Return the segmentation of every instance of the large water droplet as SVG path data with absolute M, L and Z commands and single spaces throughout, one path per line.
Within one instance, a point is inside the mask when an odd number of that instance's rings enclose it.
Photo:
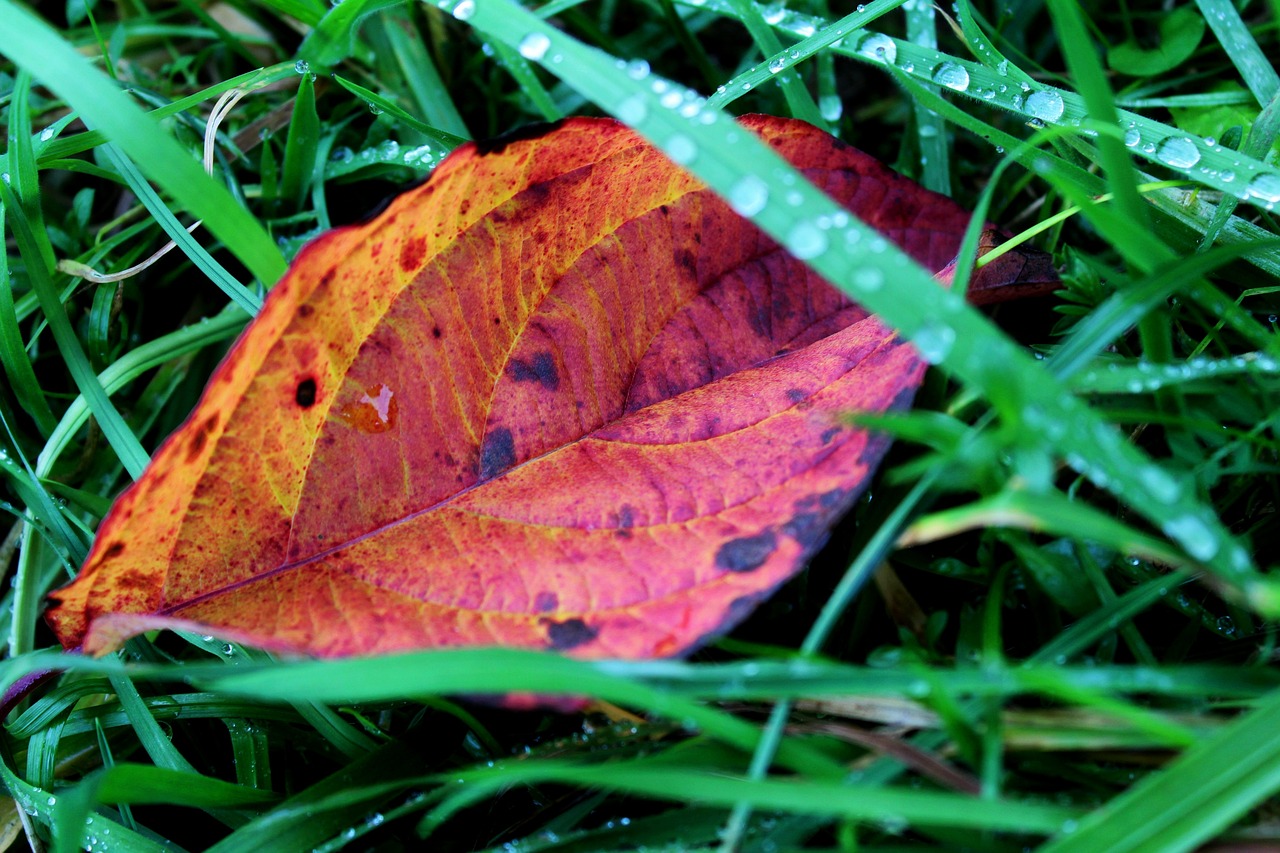
M 868 267 L 857 270 L 853 275 L 851 281 L 854 287 L 865 292 L 874 292 L 878 291 L 883 287 L 884 279 L 883 273 L 879 269 Z
M 527 59 L 537 61 L 542 59 L 550 47 L 550 38 L 541 32 L 533 32 L 526 35 L 519 43 L 518 47 L 519 53 Z
M 969 75 L 966 69 L 955 63 L 950 61 L 941 63 L 934 68 L 930 78 L 936 83 L 961 92 L 965 91 L 969 84 Z
M 1036 118 L 1048 122 L 1054 122 L 1061 118 L 1064 112 L 1064 103 L 1060 94 L 1052 89 L 1034 91 L 1026 97 L 1024 106 L 1027 112 Z
M 626 64 L 626 69 L 628 76 L 635 80 L 641 80 L 647 77 L 650 72 L 650 65 L 645 59 L 634 59 Z
M 773 74 L 776 74 L 782 71 L 786 65 L 786 61 L 785 57 L 775 57 L 769 62 L 768 67 L 769 71 Z
M 896 44 L 892 38 L 879 33 L 871 33 L 858 43 L 857 52 L 862 55 L 892 64 L 897 56 Z
M 697 158 L 698 150 L 696 143 L 688 137 L 681 134 L 673 134 L 662 147 L 667 156 L 678 165 L 687 165 Z
M 1176 501 L 1181 495 L 1181 489 L 1176 480 L 1161 468 L 1155 465 L 1149 465 L 1140 469 L 1138 473 L 1139 480 L 1155 500 L 1163 504 L 1170 504 Z
M 732 208 L 742 216 L 749 217 L 758 213 L 764 208 L 768 201 L 768 187 L 762 180 L 755 176 L 749 175 L 740 180 L 731 188 L 728 199 Z
M 310 74 L 310 68 L 309 63 L 305 60 L 299 59 L 301 60 L 296 61 L 294 66 L 295 72 L 301 75 L 306 75 Z
M 616 111 L 616 115 L 619 120 L 628 125 L 634 126 L 644 121 L 647 116 L 646 99 L 641 95 L 634 95 L 621 102 Z
M 934 322 L 927 322 L 911 339 L 923 359 L 930 364 L 936 364 L 944 360 L 950 353 L 956 338 L 955 328 Z
M 461 0 L 452 8 L 451 13 L 457 20 L 466 21 L 472 18 L 476 11 L 476 5 L 474 0 Z
M 1163 141 L 1158 147 L 1156 153 L 1157 159 L 1166 164 L 1176 168 L 1192 168 L 1200 159 L 1200 153 L 1194 142 L 1190 139 L 1185 137 L 1172 137 Z
M 832 94 L 827 94 L 819 96 L 818 103 L 819 111 L 825 121 L 832 122 L 840 121 L 843 111 L 843 104 L 840 96 Z
M 1218 551 L 1218 544 L 1212 530 L 1204 520 L 1194 515 L 1187 514 L 1173 519 L 1163 525 L 1163 531 L 1171 538 L 1179 542 L 1192 557 L 1202 561 L 1212 559 Z
M 1247 191 L 1249 196 L 1271 203 L 1280 202 L 1280 178 L 1273 174 L 1259 174 L 1248 184 Z
M 1130 128 L 1125 133 L 1123 138 L 1125 146 L 1132 147 L 1136 147 L 1141 141 L 1141 133 L 1135 128 Z
M 826 234 L 813 223 L 806 220 L 802 220 L 794 225 L 787 235 L 785 242 L 786 249 L 795 257 L 802 260 L 806 260 L 819 256 L 828 249 L 828 239 Z

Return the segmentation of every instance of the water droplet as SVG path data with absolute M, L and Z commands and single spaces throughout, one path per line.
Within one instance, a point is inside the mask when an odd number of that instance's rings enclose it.
M 762 180 L 752 175 L 748 175 L 740 180 L 731 188 L 728 199 L 731 206 L 738 214 L 747 217 L 753 216 L 764 208 L 768 201 L 768 188 Z
M 533 32 L 526 35 L 518 44 L 518 51 L 525 58 L 534 61 L 538 61 L 542 59 L 550 47 L 550 38 L 542 32 Z
M 647 108 L 644 96 L 637 94 L 628 98 L 619 105 L 616 111 L 617 118 L 625 124 L 633 126 L 643 122 L 647 116 Z
M 375 103 L 370 101 L 371 102 L 365 102 L 371 114 L 376 116 L 380 115 L 384 112 L 381 107 Z
M 457 20 L 466 21 L 472 18 L 476 11 L 476 5 L 474 0 L 461 0 L 457 4 L 453 6 L 451 13 Z
M 1273 174 L 1259 174 L 1248 184 L 1247 192 L 1250 197 L 1257 198 L 1269 203 L 1280 202 L 1280 178 Z
M 872 33 L 864 38 L 858 43 L 857 52 L 862 55 L 888 63 L 894 63 L 897 55 L 896 44 L 892 38 L 879 33 Z
M 776 74 L 782 71 L 786 65 L 786 61 L 785 57 L 775 57 L 769 62 L 768 67 L 771 74 Z
M 650 65 L 645 59 L 634 59 L 626 64 L 626 71 L 629 77 L 634 80 L 641 80 L 647 77 L 650 73 Z
M 1134 128 L 1130 128 L 1125 132 L 1123 140 L 1125 145 L 1129 147 L 1135 147 L 1142 141 L 1140 132 Z
M 911 338 L 912 342 L 916 347 L 923 359 L 930 364 L 938 364 L 949 355 L 957 337 L 954 328 L 934 322 L 926 322 Z
M 46 142 L 53 138 L 55 132 L 54 128 L 52 126 L 44 128 L 41 132 L 39 136 L 41 140 Z
M 1027 96 L 1024 107 L 1035 118 L 1048 122 L 1054 122 L 1061 118 L 1064 112 L 1064 102 L 1059 93 L 1050 89 L 1034 91 Z
M 785 16 L 786 11 L 784 6 L 781 2 L 771 4 L 763 10 L 763 15 L 764 19 L 769 25 L 773 26 L 781 23 Z
M 1195 165 L 1200 159 L 1200 153 L 1194 142 L 1190 139 L 1185 137 L 1172 137 L 1163 141 L 1159 146 L 1156 152 L 1156 156 L 1161 162 L 1176 168 L 1189 168 Z
M 1165 523 L 1162 528 L 1166 535 L 1180 543 L 1192 557 L 1201 561 L 1212 559 L 1218 551 L 1218 544 L 1212 530 L 1204 520 L 1194 515 L 1188 514 L 1173 519 Z
M 1139 469 L 1138 476 L 1141 483 L 1156 500 L 1163 504 L 1170 504 L 1176 501 L 1181 495 L 1181 488 L 1175 479 L 1157 465 L 1149 465 Z
M 794 225 L 788 233 L 785 242 L 786 249 L 797 259 L 806 260 L 819 256 L 828 249 L 828 239 L 825 233 L 813 223 L 806 220 L 802 220 Z
M 353 151 L 347 147 L 344 146 L 333 149 L 329 158 L 333 161 L 341 163 L 350 161 L 354 156 Z
M 679 165 L 687 165 L 697 158 L 698 150 L 696 143 L 688 137 L 681 134 L 673 134 L 663 146 L 663 150 L 672 161 Z
M 969 84 L 969 75 L 966 69 L 956 63 L 947 61 L 939 64 L 932 71 L 931 78 L 934 82 L 957 91 L 965 91 Z
M 1007 76 L 1009 65 L 1008 60 L 1002 60 L 997 64 L 996 69 L 997 73 L 1001 76 Z
M 1234 634 L 1237 630 L 1233 620 L 1230 616 L 1224 615 L 1217 620 L 1216 625 L 1217 629 L 1222 633 L 1228 635 Z

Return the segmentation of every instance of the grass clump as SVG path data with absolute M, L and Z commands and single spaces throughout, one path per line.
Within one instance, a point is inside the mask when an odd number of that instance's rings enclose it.
M 839 240 L 809 262 L 916 342 L 939 366 L 916 413 L 875 423 L 903 437 L 874 491 L 807 573 L 730 637 L 686 662 L 585 663 L 503 649 L 424 653 L 366 661 L 285 663 L 212 637 L 176 634 L 136 639 L 116 658 L 81 661 L 7 720 L 0 774 L 13 801 L 7 826 L 55 849 L 411 849 L 425 838 L 435 849 L 906 849 L 1184 850 L 1215 840 L 1276 841 L 1273 794 L 1280 784 L 1280 677 L 1273 666 L 1280 588 L 1267 565 L 1276 545 L 1279 242 L 1273 208 L 1280 201 L 1275 8 L 1207 0 L 1168 15 L 1152 4 L 958 4 L 948 11 L 894 0 L 850 8 L 726 0 L 634 2 L 451 0 L 443 5 L 295 0 L 154 6 L 73 2 L 42 17 L 0 0 L 4 252 L 0 254 L 0 501 L 8 516 L 0 559 L 12 579 L 1 616 L 8 682 L 57 661 L 39 617 L 45 592 L 75 572 L 109 503 L 190 409 L 217 360 L 306 239 L 363 216 L 399 187 L 422 178 L 459 142 L 570 114 L 614 113 L 666 148 L 694 149 L 689 168 L 726 195 L 749 176 L 778 199 L 792 178 L 763 148 L 729 141 L 717 110 L 795 115 L 820 125 L 1054 253 L 1064 274 L 1058 295 L 986 316 L 944 305 L 926 273 Z M 502 711 L 445 697 L 507 691 L 589 693 L 610 704 L 572 715 Z M 802 206 L 762 205 L 755 221 L 778 239 L 831 204 L 801 181 Z M 858 289 L 866 270 L 894 277 L 895 288 Z M 171 238 L 179 249 L 116 281 Z

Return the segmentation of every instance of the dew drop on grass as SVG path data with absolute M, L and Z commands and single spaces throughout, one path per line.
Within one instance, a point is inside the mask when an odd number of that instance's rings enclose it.
M 819 111 L 825 121 L 832 122 L 836 122 L 841 118 L 843 111 L 843 104 L 840 96 L 832 94 L 827 94 L 819 96 L 818 103 Z
M 1271 203 L 1280 202 L 1280 177 L 1273 174 L 1259 174 L 1248 184 L 1247 191 L 1249 196 Z
M 626 71 L 629 77 L 635 80 L 642 80 L 648 76 L 650 72 L 650 65 L 645 59 L 636 59 L 626 63 Z
M 1181 544 L 1192 557 L 1204 561 L 1212 559 L 1218 551 L 1218 544 L 1212 530 L 1204 520 L 1194 515 L 1187 514 L 1175 518 L 1165 523 L 1162 528 L 1164 533 Z
M 1200 159 L 1200 153 L 1193 141 L 1185 137 L 1172 137 L 1162 142 L 1158 147 L 1156 153 L 1157 159 L 1170 166 L 1177 168 L 1192 168 Z
M 1181 489 L 1176 480 L 1161 468 L 1155 465 L 1148 465 L 1138 470 L 1138 479 L 1156 501 L 1163 504 L 1171 504 L 1181 497 Z
M 1038 90 L 1028 95 L 1024 105 L 1026 110 L 1037 119 L 1048 122 L 1054 122 L 1060 119 L 1064 112 L 1064 103 L 1062 98 L 1055 90 Z
M 518 44 L 518 51 L 524 58 L 534 61 L 542 60 L 550 47 L 550 39 L 545 34 L 538 32 L 533 32 L 526 35 Z
M 760 212 L 768 202 L 768 186 L 756 176 L 748 175 L 737 182 L 730 190 L 728 198 L 731 207 L 739 214 L 746 217 L 752 216 Z
M 476 11 L 476 5 L 474 0 L 461 0 L 457 4 L 453 6 L 451 13 L 457 20 L 466 21 L 472 18 Z
M 952 327 L 931 321 L 924 324 L 911 338 L 912 342 L 920 353 L 922 359 L 931 364 L 936 364 L 946 359 L 955 343 L 956 335 L 955 331 Z
M 878 33 L 872 33 L 864 38 L 858 43 L 857 52 L 862 55 L 888 63 L 893 63 L 897 58 L 896 43 L 888 36 Z
M 1123 139 L 1126 146 L 1131 147 L 1135 147 L 1142 141 L 1140 132 L 1135 128 L 1130 128 L 1125 133 Z
M 673 134 L 663 146 L 663 150 L 672 161 L 679 165 L 686 165 L 691 163 L 696 159 L 698 152 L 696 143 L 688 137 L 681 134 Z
M 627 125 L 634 126 L 644 121 L 647 116 L 647 109 L 645 98 L 640 95 L 633 95 L 622 102 L 618 107 L 616 113 L 617 118 Z
M 969 75 L 966 69 L 953 62 L 944 62 L 934 67 L 930 78 L 936 83 L 961 92 L 967 90 L 969 83 Z
M 788 251 L 797 259 L 806 260 L 819 256 L 827 250 L 829 244 L 826 234 L 812 222 L 803 220 L 794 225 L 787 235 L 785 245 Z
M 768 67 L 771 74 L 776 74 L 782 71 L 786 65 L 786 60 L 782 57 L 776 57 L 769 62 Z

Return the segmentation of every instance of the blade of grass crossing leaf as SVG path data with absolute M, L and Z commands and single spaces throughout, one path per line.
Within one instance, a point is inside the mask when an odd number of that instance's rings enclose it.
M 316 110 L 314 83 L 310 73 L 302 74 L 299 89 L 294 104 L 286 141 L 280 195 L 296 207 L 300 206 L 309 188 L 309 184 L 315 172 L 316 154 L 320 131 L 319 120 Z
M 1250 32 L 1235 6 L 1228 0 L 1196 0 L 1197 5 L 1226 55 L 1236 67 L 1245 83 L 1261 106 L 1266 106 L 1280 91 L 1280 77 Z
M 0 29 L 6 33 L 0 51 L 51 89 L 84 119 L 119 146 L 186 209 L 204 221 L 206 227 L 265 285 L 273 284 L 284 272 L 285 264 L 278 248 L 256 219 L 237 204 L 223 187 L 205 175 L 198 162 L 151 118 L 124 95 L 117 86 L 44 23 L 11 0 L 0 0 Z
M 1024 351 L 956 295 L 939 289 L 931 277 L 885 240 L 857 220 L 835 227 L 848 214 L 796 173 L 764 145 L 717 114 L 701 110 L 689 114 L 659 102 L 651 81 L 634 81 L 609 58 L 588 48 L 505 0 L 478 0 L 471 23 L 491 36 L 515 45 L 535 40 L 547 67 L 606 109 L 624 117 L 661 149 L 674 149 L 680 161 L 761 228 L 912 341 L 927 360 L 939 364 L 986 396 L 1000 411 L 1023 422 L 1074 467 L 1133 506 L 1263 612 L 1280 614 L 1280 584 L 1257 573 L 1249 553 L 1194 495 L 1174 484 L 1158 466 L 1046 373 Z M 796 198 L 798 206 L 777 203 L 783 198 Z M 696 95 L 684 92 L 677 107 Z
M 951 191 L 950 147 L 947 139 L 946 124 L 942 117 L 920 102 L 916 101 L 913 105 L 916 125 L 916 135 L 920 159 L 920 181 L 926 188 L 949 196 Z M 904 5 L 907 39 L 925 48 L 937 49 L 936 18 L 934 6 L 926 2 L 911 2 Z M 934 91 L 939 87 L 930 84 Z
M 1210 839 L 1280 789 L 1280 690 L 1261 699 L 1254 708 L 1221 731 L 1191 747 L 1178 758 L 1079 821 L 1071 834 L 1063 833 L 1040 849 L 1046 853 L 1071 853 L 1104 850 L 1120 853 L 1174 853 L 1195 848 Z
M 100 147 L 106 159 L 124 178 L 128 185 L 166 233 L 203 273 L 221 289 L 236 304 L 252 316 L 261 308 L 261 297 L 253 293 L 238 281 L 204 249 L 176 218 L 147 182 L 133 161 L 111 143 Z

